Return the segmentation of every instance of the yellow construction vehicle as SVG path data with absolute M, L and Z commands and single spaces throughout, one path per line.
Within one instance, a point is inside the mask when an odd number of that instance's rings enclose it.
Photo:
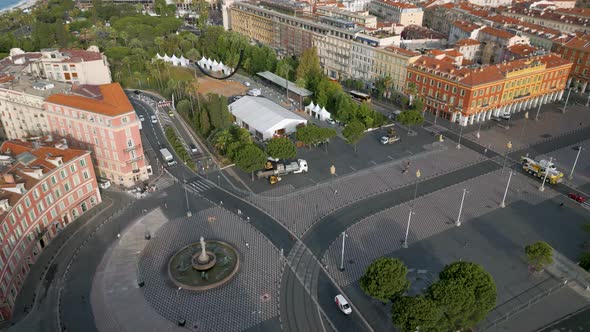
M 269 177 L 269 183 L 271 184 L 275 184 L 282 180 L 281 176 L 273 175 Z
M 544 160 L 536 161 L 530 158 L 524 156 L 520 158 L 523 166 L 523 170 L 528 173 L 542 180 L 546 178 L 545 182 L 552 184 L 557 184 L 563 181 L 564 174 L 556 169 L 555 165 L 549 160 Z

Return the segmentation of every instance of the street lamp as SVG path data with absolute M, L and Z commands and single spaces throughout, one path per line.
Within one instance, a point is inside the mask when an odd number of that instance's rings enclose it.
M 460 127 L 460 132 L 457 147 L 456 145 L 457 149 L 459 149 L 461 148 L 461 144 L 460 144 L 462 136 L 463 127 L 460 123 L 461 129 Z
M 192 212 L 190 211 L 190 207 L 189 203 L 187 190 L 186 187 L 186 181 L 183 175 L 183 183 L 184 183 L 183 187 L 185 192 L 185 197 L 186 201 L 187 211 L 186 213 L 187 217 L 191 217 L 192 216 Z
M 549 162 L 545 168 L 544 171 L 545 171 L 545 175 L 544 175 L 542 184 L 539 188 L 539 191 L 543 192 L 545 189 L 545 185 L 544 187 L 547 177 L 547 176 L 549 172 L 548 166 L 552 163 L 552 157 L 550 157 Z
M 503 175 L 505 166 L 506 165 L 507 157 L 509 153 L 509 152 L 512 148 L 512 144 L 510 140 L 506 145 L 507 150 L 506 151 L 505 158 L 503 163 L 502 172 L 501 174 Z
M 571 87 L 570 89 L 569 87 L 568 92 L 564 106 L 562 110 L 562 113 L 565 113 L 566 111 L 567 103 L 568 103 L 571 91 Z
M 505 208 L 505 201 L 507 194 L 507 193 L 511 179 L 512 174 L 513 174 L 512 170 L 510 170 L 509 176 L 506 187 L 505 192 L 503 196 L 502 202 L 500 203 L 500 207 L 503 208 Z
M 466 193 L 467 193 L 467 189 L 463 189 L 462 199 L 461 200 L 459 212 L 458 217 L 455 224 L 457 227 L 461 226 L 461 220 L 460 222 L 463 206 L 463 205 Z
M 539 120 L 539 115 L 542 104 L 542 102 L 539 102 L 539 105 L 537 110 L 536 115 L 534 120 L 537 121 Z
M 347 236 L 346 231 L 343 231 L 342 234 L 342 247 L 341 254 L 340 271 L 344 271 L 345 270 L 344 265 L 344 259 L 345 241 L 346 237 L 348 237 L 348 234 Z
M 582 146 L 578 146 L 578 150 L 573 166 L 570 174 L 568 178 L 570 179 L 568 180 L 572 180 L 573 178 L 574 171 L 580 154 L 583 149 L 583 147 Z
M 420 176 L 421 178 L 421 174 L 420 170 L 416 170 L 416 183 L 415 187 L 414 198 L 411 205 L 407 224 L 404 241 L 402 245 L 403 248 L 408 248 L 408 238 L 409 230 L 411 222 L 411 218 L 414 213 L 413 211 L 415 206 L 415 202 L 417 195 L 417 189 Z

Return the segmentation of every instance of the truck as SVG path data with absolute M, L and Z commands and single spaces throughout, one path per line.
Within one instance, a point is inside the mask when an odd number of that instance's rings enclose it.
M 168 165 L 168 166 L 172 166 L 176 164 L 176 161 L 175 161 L 173 156 L 167 148 L 163 148 L 159 150 L 164 160 Z
M 383 136 L 380 140 L 381 144 L 385 145 L 388 144 L 392 144 L 401 140 L 401 139 L 394 129 L 393 128 L 389 128 L 388 131 L 387 136 Z
M 300 173 L 304 173 L 308 171 L 308 166 L 307 161 L 302 159 L 297 160 L 286 164 L 280 163 L 275 164 L 273 168 L 268 170 L 262 170 L 257 172 L 257 178 L 269 178 L 273 176 L 275 179 L 283 175 L 294 173 L 292 174 Z
M 558 170 L 557 170 L 555 165 L 551 161 L 543 159 L 539 161 L 523 156 L 521 159 L 521 163 L 524 171 L 534 176 L 543 180 L 545 178 L 545 174 L 547 174 L 546 178 L 546 182 L 553 184 L 557 184 L 563 181 L 564 174 Z

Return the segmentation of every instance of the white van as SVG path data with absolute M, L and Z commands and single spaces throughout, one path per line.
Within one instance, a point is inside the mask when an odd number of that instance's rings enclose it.
M 97 182 L 99 186 L 99 188 L 103 189 L 107 189 L 110 188 L 111 184 L 110 180 L 103 178 L 99 178 L 101 177 L 97 178 Z

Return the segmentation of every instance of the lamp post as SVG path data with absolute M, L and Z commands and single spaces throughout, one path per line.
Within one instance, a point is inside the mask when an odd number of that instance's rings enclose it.
M 542 103 L 540 100 L 539 104 L 536 114 L 535 119 L 533 120 L 538 121 L 539 119 L 539 114 L 541 109 Z
M 463 189 L 462 199 L 461 200 L 459 212 L 458 217 L 455 224 L 457 227 L 461 226 L 461 220 L 460 222 L 463 206 L 463 205 L 466 193 L 467 193 L 467 189 Z
M 500 206 L 501 208 L 505 208 L 505 201 L 507 194 L 507 193 L 511 179 L 512 174 L 513 174 L 512 170 L 510 170 L 508 179 L 504 195 L 503 196 L 502 203 L 501 201 Z
M 568 92 L 564 106 L 562 110 L 562 113 L 565 113 L 566 111 L 567 103 L 568 103 L 571 91 L 571 87 L 570 89 L 569 87 Z
M 476 133 L 476 137 L 479 141 L 480 137 L 480 132 L 483 121 L 480 120 L 479 126 L 478 127 L 478 131 Z
M 187 190 L 186 187 L 186 181 L 183 175 L 183 179 L 185 195 L 187 210 L 186 214 L 188 218 L 192 216 L 192 212 L 190 211 L 190 207 L 189 203 Z
M 346 231 L 343 231 L 342 234 L 342 243 L 341 258 L 339 270 L 342 271 L 346 270 L 345 269 L 344 266 L 344 256 L 345 244 L 345 240 L 348 235 L 347 236 Z
M 457 147 L 456 145 L 457 149 L 460 149 L 461 148 L 461 144 L 460 144 L 461 142 L 463 127 L 460 122 L 461 129 L 460 127 L 460 132 Z
M 416 196 L 417 198 L 417 190 L 419 179 L 421 175 L 421 174 L 420 170 L 416 170 L 416 183 L 415 187 L 414 198 L 411 205 L 406 229 L 405 236 L 402 246 L 404 248 L 408 248 L 408 237 L 412 214 L 414 214 L 413 209 L 414 211 Z
M 580 147 L 579 145 L 578 150 L 573 166 L 569 176 L 569 180 L 572 180 L 573 178 L 574 171 L 580 154 L 583 149 L 581 145 Z
M 505 166 L 507 161 L 507 157 L 509 153 L 509 152 L 512 148 L 512 144 L 510 140 L 506 145 L 507 150 L 506 151 L 505 157 L 502 168 L 502 173 L 501 173 L 503 176 Z
M 539 191 L 543 192 L 545 189 L 545 185 L 544 187 L 547 178 L 548 172 L 549 174 L 548 167 L 545 167 L 544 171 L 545 173 L 543 179 L 542 185 L 539 187 Z M 549 166 L 552 162 L 552 157 L 550 157 L 549 162 L 547 166 Z
M 588 99 L 585 105 L 586 107 L 590 107 L 590 95 L 589 93 Z

